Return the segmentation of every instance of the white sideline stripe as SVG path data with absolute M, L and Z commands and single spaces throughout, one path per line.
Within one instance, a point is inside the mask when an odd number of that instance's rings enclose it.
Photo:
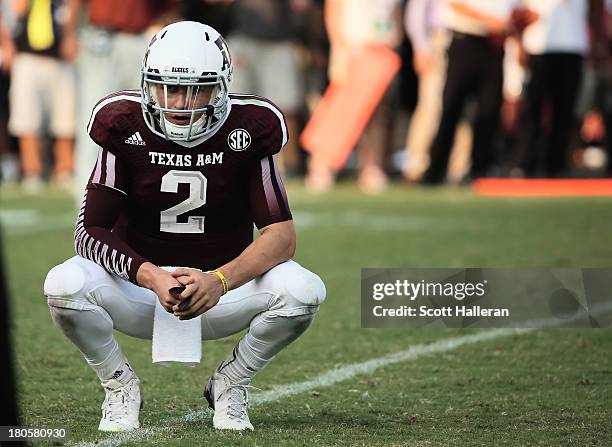
M 251 408 L 297 394 L 323 387 L 328 387 L 340 382 L 348 380 L 356 376 L 370 373 L 387 366 L 415 359 L 437 353 L 451 351 L 462 346 L 527 332 L 531 329 L 495 329 L 485 332 L 442 340 L 428 344 L 415 345 L 406 350 L 358 363 L 350 364 L 324 372 L 311 380 L 288 385 L 278 386 L 270 390 L 252 395 L 250 402 Z M 192 411 L 178 417 L 170 418 L 160 421 L 158 426 L 137 429 L 133 431 L 115 434 L 96 442 L 84 442 L 68 445 L 74 445 L 80 447 L 115 447 L 127 442 L 142 442 L 171 429 L 177 424 L 182 423 L 202 421 L 213 414 L 211 410 Z

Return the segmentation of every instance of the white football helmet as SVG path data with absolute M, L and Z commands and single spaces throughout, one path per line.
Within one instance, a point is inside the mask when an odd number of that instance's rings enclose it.
M 158 32 L 150 42 L 143 61 L 141 82 L 142 110 L 145 121 L 152 132 L 167 139 L 177 141 L 189 141 L 214 133 L 223 122 L 228 105 L 228 91 L 232 73 L 231 57 L 226 43 L 222 36 L 211 27 L 198 22 L 183 21 L 168 25 Z M 177 89 L 170 86 L 184 86 L 186 90 L 184 108 L 167 108 L 168 88 Z M 194 103 L 205 89 L 212 90 L 208 104 L 198 105 Z M 169 117 L 184 116 L 180 124 L 170 121 Z

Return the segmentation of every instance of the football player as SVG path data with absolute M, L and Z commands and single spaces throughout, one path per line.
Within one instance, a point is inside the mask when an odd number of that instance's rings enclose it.
M 51 269 L 43 286 L 55 325 L 74 343 L 97 374 L 106 392 L 99 431 L 127 431 L 139 427 L 140 383 L 113 335 L 113 329 L 137 338 L 151 339 L 156 299 L 179 319 L 189 319 L 200 315 L 204 340 L 222 338 L 248 328 L 248 332 L 220 365 L 205 386 L 205 395 L 214 412 L 213 424 L 216 429 L 253 430 L 247 412 L 249 381 L 281 350 L 307 330 L 327 292 L 320 278 L 291 259 L 295 251 L 296 237 L 287 198 L 274 156 L 286 144 L 288 136 L 282 112 L 266 98 L 228 93 L 233 67 L 226 42 L 212 27 L 196 22 L 177 22 L 162 29 L 152 38 L 143 60 L 141 90 L 119 92 L 101 99 L 93 110 L 87 131 L 99 147 L 98 159 L 87 186 L 75 231 L 75 247 L 78 255 Z M 259 237 L 253 241 L 253 223 L 259 230 Z

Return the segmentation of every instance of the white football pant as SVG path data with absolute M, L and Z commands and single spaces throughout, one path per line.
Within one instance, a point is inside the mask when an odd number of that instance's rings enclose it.
M 101 379 L 106 380 L 126 361 L 113 335 L 113 328 L 132 337 L 143 339 L 152 339 L 154 310 L 157 297 L 152 291 L 110 274 L 100 265 L 76 255 L 50 270 L 44 284 L 44 290 L 55 324 L 82 353 Z M 250 328 L 233 352 L 234 358 L 238 352 L 245 369 L 254 373 L 260 370 L 282 349 L 294 340 L 307 329 L 326 295 L 324 284 L 317 275 L 303 268 L 296 262 L 290 260 L 275 267 L 261 276 L 222 296 L 218 304 L 201 316 L 203 340 L 219 339 Z

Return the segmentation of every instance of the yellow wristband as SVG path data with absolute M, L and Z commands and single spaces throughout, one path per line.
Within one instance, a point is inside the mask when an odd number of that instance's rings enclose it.
M 217 269 L 216 269 L 212 271 L 221 281 L 223 288 L 223 294 L 225 294 L 228 292 L 229 288 L 228 282 L 227 281 L 225 277 L 221 271 Z

